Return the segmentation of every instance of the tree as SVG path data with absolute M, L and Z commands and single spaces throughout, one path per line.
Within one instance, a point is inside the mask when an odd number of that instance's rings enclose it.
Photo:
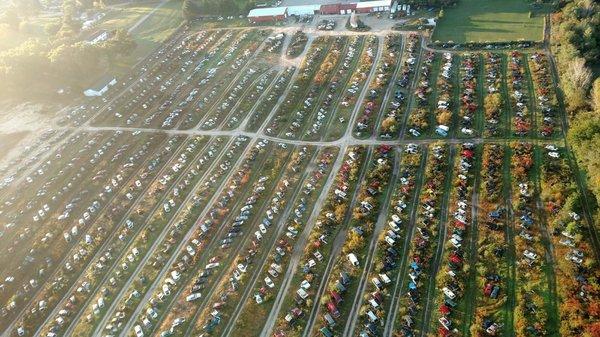
M 443 110 L 437 117 L 437 120 L 439 124 L 448 125 L 450 124 L 452 118 L 452 114 L 451 112 L 447 110 Z
M 78 61 L 78 55 L 80 51 L 70 45 L 65 45 L 63 44 L 53 49 L 48 53 L 48 57 L 53 71 L 66 77 L 74 80 L 83 70 Z
M 0 84 L 6 92 L 21 90 L 25 88 L 29 89 L 32 83 L 39 82 L 40 78 L 45 74 L 48 62 L 46 55 L 46 47 L 37 40 L 31 39 L 26 41 L 17 47 L 1 52 L 0 53 Z
M 131 35 L 124 29 L 118 29 L 113 37 L 104 42 L 101 47 L 109 58 L 114 58 L 114 56 L 124 56 L 128 55 L 137 47 L 137 43 L 133 39 Z
M 16 9 L 12 7 L 9 8 L 5 10 L 3 15 L 0 15 L 0 23 L 5 23 L 15 31 L 19 29 L 19 27 L 21 20 L 18 14 Z
M 184 20 L 189 21 L 201 15 L 201 12 L 199 7 L 197 3 L 193 0 L 184 0 L 182 4 L 182 13 Z
M 593 88 L 591 93 L 592 99 L 592 103 L 596 113 L 600 113 L 600 77 L 599 77 L 594 81 Z
M 395 118 L 392 116 L 388 116 L 390 117 L 386 117 L 382 122 L 382 126 L 384 130 L 391 132 L 395 132 L 397 123 Z
M 44 26 L 44 32 L 49 36 L 54 36 L 60 30 L 61 26 L 61 24 L 57 22 L 50 22 Z
M 592 77 L 592 72 L 586 65 L 586 60 L 582 58 L 576 58 L 569 63 L 569 67 L 568 72 L 570 78 L 574 86 L 581 88 L 585 91 L 588 90 L 591 83 Z

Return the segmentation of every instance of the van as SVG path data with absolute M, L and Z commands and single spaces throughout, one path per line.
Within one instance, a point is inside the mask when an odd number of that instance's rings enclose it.
M 347 257 L 349 261 L 353 266 L 357 267 L 359 266 L 359 262 L 355 254 L 353 253 L 351 253 L 347 255 Z

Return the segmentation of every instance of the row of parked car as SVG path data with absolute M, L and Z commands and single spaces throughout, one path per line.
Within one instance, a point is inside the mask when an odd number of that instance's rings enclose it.
M 335 110 L 336 106 L 333 102 L 337 102 L 343 93 L 345 83 L 351 75 L 351 67 L 359 55 L 358 49 L 359 49 L 362 40 L 358 37 L 352 37 L 348 44 L 346 53 L 343 59 L 339 61 L 337 71 L 332 74 L 329 82 L 328 93 L 322 101 L 321 105 L 318 109 L 316 118 L 311 119 L 313 122 L 310 129 L 306 131 L 305 136 L 320 135 L 320 131 L 323 126 L 327 126 L 327 122 L 331 116 L 328 116 Z
M 517 257 L 516 271 L 517 285 L 517 305 L 525 311 L 523 316 L 516 317 L 517 333 L 543 336 L 548 334 L 547 327 L 549 311 L 541 305 L 544 301 L 543 294 L 549 291 L 550 280 L 543 270 L 547 262 L 543 258 L 546 254 L 547 248 L 544 237 L 545 225 L 540 214 L 536 209 L 540 191 L 538 191 L 535 182 L 530 177 L 534 168 L 527 159 L 534 156 L 535 147 L 530 143 L 513 145 L 513 171 L 525 171 L 524 175 L 515 174 L 514 190 L 518 189 L 518 193 L 512 198 L 515 212 L 514 219 L 518 219 L 516 225 L 518 234 L 514 237 Z M 549 151 L 557 148 L 552 145 L 547 145 Z M 520 291 L 520 288 L 530 290 L 529 292 Z M 527 279 L 527 282 L 519 282 Z M 527 284 L 526 288 L 523 283 Z
M 310 135 L 318 128 L 320 128 L 325 120 L 326 110 L 331 104 L 332 94 L 339 85 L 334 78 L 337 69 L 341 66 L 343 56 L 342 52 L 347 41 L 347 37 L 336 37 L 328 49 L 326 54 L 319 65 L 316 69 L 305 90 L 303 96 L 298 97 L 294 107 L 297 111 L 291 116 L 291 122 L 287 129 L 286 137 L 295 137 L 304 130 L 307 122 L 316 111 L 317 117 L 313 124 L 311 129 L 306 131 L 306 135 Z M 329 93 L 328 97 L 326 97 L 327 90 L 323 90 L 321 86 L 327 86 Z
M 198 93 L 198 88 L 193 88 L 190 82 L 200 76 L 203 68 L 213 55 L 207 49 L 219 48 L 222 43 L 220 32 L 207 32 L 203 31 L 194 35 L 190 34 L 169 49 L 159 51 L 151 62 L 141 69 L 136 76 L 138 79 L 129 85 L 127 91 L 110 102 L 107 110 L 113 114 L 113 118 L 107 119 L 102 113 L 94 123 L 116 122 L 120 124 L 125 120 L 125 125 L 160 126 L 167 128 L 177 125 L 184 110 L 188 110 Z M 231 37 L 232 32 L 224 34 Z M 213 76 L 209 71 L 209 78 Z
M 504 101 L 509 97 L 504 97 L 502 91 L 503 82 L 505 75 L 502 71 L 502 59 L 501 54 L 489 52 L 484 53 L 485 77 L 485 92 L 484 103 L 485 125 L 485 133 L 489 136 L 495 136 L 499 135 L 501 131 L 499 126 L 502 122 L 501 119 L 502 111 L 505 110 Z
M 278 135 L 282 130 L 283 127 L 288 126 L 288 130 L 285 137 L 291 138 L 295 137 L 295 133 L 290 131 L 293 126 L 295 131 L 300 127 L 299 123 L 290 122 L 290 118 L 303 116 L 302 111 L 299 115 L 295 112 L 302 105 L 310 108 L 312 99 L 308 99 L 308 88 L 326 55 L 327 46 L 325 42 L 332 42 L 324 37 L 321 37 L 314 41 L 311 45 L 305 56 L 301 66 L 297 71 L 297 75 L 286 96 L 286 100 L 280 105 L 274 115 L 268 123 L 265 133 L 272 136 Z M 289 121 L 291 125 L 287 125 Z M 312 96 L 316 95 L 313 92 Z
M 253 114 L 249 118 L 246 127 L 246 131 L 255 131 L 259 129 L 264 120 L 274 108 L 279 99 L 285 91 L 292 77 L 296 70 L 296 66 L 287 66 L 283 72 L 278 78 L 270 90 L 266 92 L 266 96 L 258 102 Z
M 520 51 L 511 51 L 509 54 L 509 59 L 508 66 L 510 73 L 508 80 L 511 100 L 511 106 L 514 112 L 513 123 L 513 127 L 515 135 L 523 136 L 527 135 L 531 130 L 531 113 L 529 110 L 529 97 L 527 83 L 525 77 L 524 59 Z
M 222 150 L 224 139 L 219 137 L 209 144 L 197 138 L 187 142 L 164 168 L 155 176 L 162 178 L 148 181 L 146 195 L 140 195 L 140 202 L 135 204 L 129 212 L 116 220 L 123 226 L 118 238 L 111 238 L 109 247 L 117 258 L 100 269 L 94 271 L 95 277 L 89 280 L 94 287 L 90 293 L 79 299 L 76 312 L 87 319 L 79 321 L 75 320 L 69 328 L 79 331 L 93 328 L 91 324 L 103 316 L 113 314 L 98 306 L 97 302 L 101 299 L 109 306 L 126 294 L 123 288 L 128 280 L 136 278 L 143 259 L 148 259 L 147 264 L 157 267 L 162 266 L 173 245 L 182 235 L 185 230 L 184 222 L 174 223 L 175 215 L 183 206 L 190 190 L 201 177 L 199 172 L 204 172 L 209 166 L 209 160 Z M 120 327 L 128 306 L 123 306 L 116 314 L 108 332 Z M 127 304 L 140 297 L 140 289 L 133 288 L 128 293 Z M 154 240 L 159 240 L 164 234 L 164 242 L 152 250 Z M 147 278 L 139 275 L 139 279 L 142 284 L 147 283 Z M 157 223 L 163 216 L 166 220 L 166 224 Z M 136 252 L 131 247 L 135 248 Z
M 419 137 L 429 126 L 429 115 L 428 110 L 429 100 L 432 90 L 431 86 L 433 85 L 431 75 L 432 68 L 436 55 L 433 51 L 428 51 L 423 54 L 417 82 L 414 94 L 416 103 L 409 115 L 408 124 L 409 128 L 408 132 L 414 137 Z
M 399 127 L 401 120 L 405 113 L 401 110 L 405 107 L 407 89 L 415 70 L 414 66 L 420 46 L 419 44 L 420 40 L 419 35 L 411 34 L 406 39 L 406 46 L 403 55 L 404 59 L 401 70 L 396 79 L 395 85 L 395 89 L 393 98 L 390 98 L 391 102 L 388 106 L 388 110 L 381 122 L 379 133 L 380 138 L 385 139 L 391 139 L 399 131 Z
M 473 219 L 472 208 L 472 198 L 474 177 L 475 147 L 472 143 L 463 143 L 460 147 L 460 153 L 459 158 L 456 162 L 454 182 L 450 197 L 449 216 L 446 233 L 447 239 L 443 260 L 444 265 L 440 267 L 437 278 L 441 282 L 437 285 L 439 292 L 438 323 L 437 336 L 451 336 L 456 334 L 458 324 L 454 323 L 461 320 L 461 315 L 454 311 L 463 297 L 468 281 L 468 273 L 465 273 L 465 262 L 471 254 L 466 243 L 471 241 Z M 496 298 L 500 289 L 497 287 L 492 290 L 491 298 Z
M 445 235 L 439 228 L 444 228 L 441 224 L 440 214 L 444 192 L 444 184 L 449 177 L 449 145 L 433 145 L 430 149 L 425 170 L 424 184 L 421 190 L 419 204 L 413 207 L 419 207 L 415 225 L 415 231 L 411 241 L 408 257 L 408 281 L 405 289 L 401 289 L 404 295 L 401 299 L 400 305 L 407 308 L 405 323 L 398 328 L 402 336 L 413 336 L 415 326 L 410 322 L 414 322 L 423 311 L 422 297 L 429 279 L 432 279 L 434 254 L 432 246 L 436 239 L 434 232 L 438 235 Z
M 443 137 L 447 137 L 449 132 L 452 118 L 452 111 L 451 113 L 453 98 L 453 83 L 452 78 L 454 70 L 453 67 L 453 57 L 451 53 L 443 53 L 442 58 L 443 64 L 436 83 L 437 89 L 437 107 L 435 111 L 436 120 L 438 124 L 435 131 L 439 135 Z
M 188 216 L 184 213 L 179 216 L 188 228 L 188 235 L 166 243 L 168 247 L 160 252 L 155 252 L 153 259 L 163 261 L 174 261 L 170 263 L 163 262 L 155 266 L 146 266 L 157 274 L 155 283 L 144 285 L 140 292 L 153 293 L 148 303 L 126 303 L 127 310 L 125 322 L 134 322 L 132 315 L 139 313 L 137 320 L 142 332 L 153 331 L 158 327 L 157 322 L 153 322 L 148 318 L 148 314 L 138 309 L 142 307 L 154 310 L 164 320 L 165 309 L 169 309 L 163 303 L 171 303 L 175 298 L 174 294 L 178 294 L 186 286 L 187 282 L 196 271 L 195 267 L 201 258 L 207 257 L 201 252 L 208 249 L 209 245 L 223 248 L 230 245 L 234 236 L 227 236 L 223 240 L 209 234 L 220 223 L 227 214 L 223 211 L 235 198 L 243 190 L 245 171 L 250 169 L 252 164 L 256 159 L 260 151 L 268 145 L 263 141 L 250 149 L 248 154 L 242 159 L 241 169 L 231 173 L 232 165 L 217 168 L 218 177 L 211 177 L 211 189 L 217 190 L 219 178 L 226 176 L 229 171 L 232 177 L 226 182 L 227 189 L 222 192 L 218 200 L 208 208 L 203 210 L 200 208 L 201 213 L 192 217 Z M 190 302 L 202 297 L 200 291 L 211 274 L 220 267 L 220 257 L 214 255 L 208 259 L 206 267 L 198 271 L 199 275 L 189 293 L 182 293 Z M 161 332 L 164 336 L 172 333 L 178 325 L 174 323 L 180 318 L 185 322 L 185 317 L 179 316 L 167 322 L 171 324 L 168 329 Z M 202 202 L 207 202 L 214 191 L 195 196 L 195 205 L 200 206 Z M 245 137 L 240 137 L 233 147 L 243 149 L 242 144 L 249 140 Z M 145 319 L 150 320 L 152 324 L 144 323 Z M 116 332 L 120 331 L 126 326 L 120 326 Z M 171 249 L 176 244 L 176 249 Z M 192 227 L 192 223 L 197 225 Z
M 555 129 L 558 123 L 556 119 L 557 110 L 556 109 L 557 99 L 555 91 L 555 85 L 552 78 L 548 56 L 545 54 L 536 52 L 529 57 L 530 69 L 532 79 L 537 100 L 537 108 L 541 113 L 541 123 L 538 122 L 537 128 L 540 134 L 544 137 L 552 137 L 555 133 Z
M 276 225 L 289 193 L 293 190 L 293 187 L 310 156 L 308 150 L 304 147 L 294 152 L 292 159 L 288 164 L 280 180 L 274 181 L 275 187 L 270 197 L 264 205 L 264 215 L 258 216 L 256 223 L 253 218 L 236 220 L 231 225 L 230 233 L 243 227 L 244 221 L 249 220 L 249 232 L 255 229 L 254 233 L 247 236 L 247 241 L 240 243 L 240 247 L 245 245 L 244 249 L 237 249 L 231 254 L 235 254 L 233 265 L 227 272 L 231 272 L 222 279 L 230 281 L 221 283 L 219 288 L 209 294 L 212 305 L 204 305 L 199 309 L 197 318 L 201 322 L 205 322 L 201 325 L 197 325 L 190 331 L 194 333 L 199 332 L 213 333 L 214 329 L 222 322 L 223 317 L 228 317 L 227 313 L 220 310 L 227 310 L 224 306 L 229 301 L 235 301 L 240 299 L 229 297 L 235 297 L 251 277 L 252 269 L 260 256 L 261 249 L 266 243 L 265 237 L 268 237 L 268 232 L 276 229 Z M 285 256 L 290 247 L 284 237 L 275 244 L 274 259 L 280 261 L 281 257 Z M 275 287 L 273 282 L 268 276 L 264 279 L 267 287 Z M 274 274 L 278 276 L 277 271 L 282 272 L 277 262 L 273 262 Z M 294 228 L 290 227 L 287 231 L 297 232 Z M 247 206 L 243 206 L 244 211 Z
M 356 125 L 354 129 L 355 134 L 360 137 L 365 134 L 369 134 L 373 132 L 374 125 L 377 121 L 381 111 L 387 91 L 394 90 L 387 87 L 396 71 L 396 68 L 401 66 L 400 62 L 402 50 L 401 49 L 403 36 L 391 34 L 385 36 L 383 48 L 383 55 L 378 63 L 374 78 L 369 85 L 369 93 L 366 99 L 362 102 L 363 106 L 361 112 L 357 117 Z
M 333 248 L 329 242 L 332 235 L 336 233 L 343 220 L 336 211 L 338 207 L 345 214 L 348 210 L 350 200 L 348 194 L 350 190 L 351 179 L 357 179 L 350 173 L 362 166 L 365 149 L 361 147 L 352 147 L 344 155 L 344 162 L 336 175 L 334 184 L 328 192 L 328 198 L 323 206 L 316 223 L 309 236 L 309 241 L 304 251 L 299 271 L 302 275 L 302 279 L 299 284 L 292 285 L 292 291 L 286 295 L 293 297 L 295 302 L 292 308 L 281 308 L 285 323 L 276 325 L 274 335 L 278 337 L 286 336 L 287 332 L 299 324 L 305 313 L 312 309 L 312 303 L 317 300 L 315 290 L 319 288 L 318 282 L 323 281 L 318 278 L 326 263 L 324 253 L 328 257 Z M 340 273 L 340 284 L 349 285 L 350 277 L 345 273 Z M 353 259 L 351 263 L 355 264 L 359 261 Z
M 379 323 L 392 319 L 393 315 L 390 311 L 390 297 L 398 290 L 391 287 L 399 276 L 398 269 L 398 262 L 404 258 L 402 254 L 403 244 L 410 220 L 410 205 L 414 198 L 417 174 L 422 154 L 420 148 L 415 144 L 408 144 L 404 149 L 399 170 L 397 186 L 393 186 L 394 190 L 388 210 L 386 226 L 379 236 L 373 259 L 373 267 L 368 276 L 370 283 L 366 286 L 360 313 L 360 325 L 357 332 L 360 337 L 373 336 L 379 336 L 383 333 Z M 405 324 L 405 320 L 401 319 L 399 325 Z
M 139 169 L 145 155 L 160 142 L 161 137 L 140 137 L 126 144 L 128 136 L 119 131 L 112 134 L 96 135 L 91 139 L 83 137 L 80 151 L 70 151 L 76 159 L 68 161 L 60 171 L 56 172 L 59 167 L 46 171 L 53 175 L 43 187 L 56 191 L 51 197 L 44 193 L 28 202 L 24 209 L 29 208 L 31 213 L 36 202 L 44 203 L 36 213 L 39 224 L 32 230 L 17 224 L 22 221 L 15 218 L 14 231 L 24 230 L 27 235 L 20 238 L 28 240 L 26 245 L 16 242 L 14 246 L 7 248 L 14 256 L 11 262 L 6 262 L 7 267 L 14 263 L 20 263 L 20 256 L 27 247 L 32 248 L 26 253 L 21 267 L 4 271 L 10 275 L 4 277 L 10 281 L 4 287 L 4 296 L 11 297 L 3 311 L 3 318 L 8 319 L 17 315 L 21 319 L 25 316 L 37 317 L 43 314 L 36 310 L 38 302 L 50 298 L 49 289 L 60 289 L 71 281 L 67 279 L 77 265 L 90 258 L 92 254 L 99 244 L 95 242 L 113 231 L 110 224 L 91 226 L 118 195 L 115 190 L 129 181 L 133 173 Z M 55 157 L 58 165 L 63 164 L 62 156 Z M 40 276 L 49 283 L 37 282 Z M 11 289 L 23 284 L 22 290 Z M 29 306 L 31 310 L 23 311 L 18 310 Z M 21 211 L 22 216 L 27 216 L 27 211 Z M 71 215 L 80 213 L 79 218 Z M 118 207 L 115 212 L 124 210 Z M 81 238 L 74 241 L 73 236 Z M 32 189 L 23 189 L 27 193 Z M 112 174 L 107 174 L 109 167 Z M 41 200 L 47 198 L 46 202 Z
M 379 214 L 380 204 L 376 199 L 389 187 L 390 179 L 390 174 L 394 169 L 394 158 L 396 154 L 393 147 L 386 145 L 382 145 L 375 148 L 364 179 L 361 183 L 356 198 L 356 204 L 352 212 L 352 218 L 347 236 L 341 251 L 346 255 L 346 260 L 341 256 L 336 259 L 331 272 L 335 274 L 342 272 L 348 275 L 351 281 L 369 282 L 365 279 L 361 279 L 360 260 L 368 261 L 367 257 L 371 252 L 367 251 L 371 241 L 374 242 L 379 238 L 373 235 Z M 326 328 L 336 331 L 335 326 L 344 327 L 346 319 L 355 319 L 348 316 L 347 308 L 338 308 L 345 296 L 353 299 L 353 294 L 344 289 L 340 289 L 331 294 L 331 299 L 321 298 L 320 302 Z M 391 283 L 389 276 L 384 272 L 371 280 L 378 286 Z M 391 231 L 387 239 L 390 244 L 395 244 L 394 240 L 399 238 L 395 231 Z M 338 280 L 330 279 L 327 289 L 337 288 Z M 371 311 L 369 315 L 373 323 L 378 320 L 377 316 Z
M 479 107 L 476 90 L 478 85 L 478 77 L 477 73 L 480 66 L 481 66 L 478 54 L 468 53 L 462 56 L 460 71 L 461 90 L 460 95 L 460 106 L 459 110 L 461 133 L 464 135 L 473 135 L 475 132 L 473 128 L 475 121 L 475 114 Z

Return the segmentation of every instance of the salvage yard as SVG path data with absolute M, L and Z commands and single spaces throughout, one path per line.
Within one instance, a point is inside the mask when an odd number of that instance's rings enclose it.
M 560 320 L 577 319 L 585 327 L 598 319 L 583 313 L 600 300 L 600 290 L 592 285 L 600 275 L 596 260 L 600 246 L 576 169 L 565 140 L 565 117 L 549 55 L 546 50 L 470 51 L 424 49 L 421 34 L 373 31 L 332 35 L 316 30 L 300 34 L 295 29 L 271 27 L 201 29 L 181 28 L 102 97 L 92 98 L 60 115 L 54 128 L 39 134 L 22 155 L 2 162 L 0 192 L 0 320 L 2 337 L 113 336 L 125 337 L 258 336 L 292 337 L 373 336 L 542 336 L 577 335 L 582 331 L 565 331 Z M 457 16 L 460 7 L 447 10 L 435 36 L 460 42 L 488 38 L 485 32 L 471 33 L 472 27 L 445 28 L 455 19 L 476 27 L 486 20 L 516 20 L 501 37 L 535 39 L 542 18 L 528 19 L 526 9 L 511 0 L 496 7 L 499 13 L 480 15 L 475 8 Z M 162 36 L 154 25 L 175 26 L 176 19 L 150 20 L 135 28 L 153 36 Z M 2 135 L 9 147 L 20 140 Z

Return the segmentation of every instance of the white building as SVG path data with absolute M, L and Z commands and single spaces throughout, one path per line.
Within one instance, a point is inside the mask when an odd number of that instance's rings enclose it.
M 117 83 L 117 79 L 112 76 L 106 75 L 100 80 L 92 87 L 84 91 L 84 95 L 88 97 L 97 97 L 101 96 L 108 91 L 109 88 Z

